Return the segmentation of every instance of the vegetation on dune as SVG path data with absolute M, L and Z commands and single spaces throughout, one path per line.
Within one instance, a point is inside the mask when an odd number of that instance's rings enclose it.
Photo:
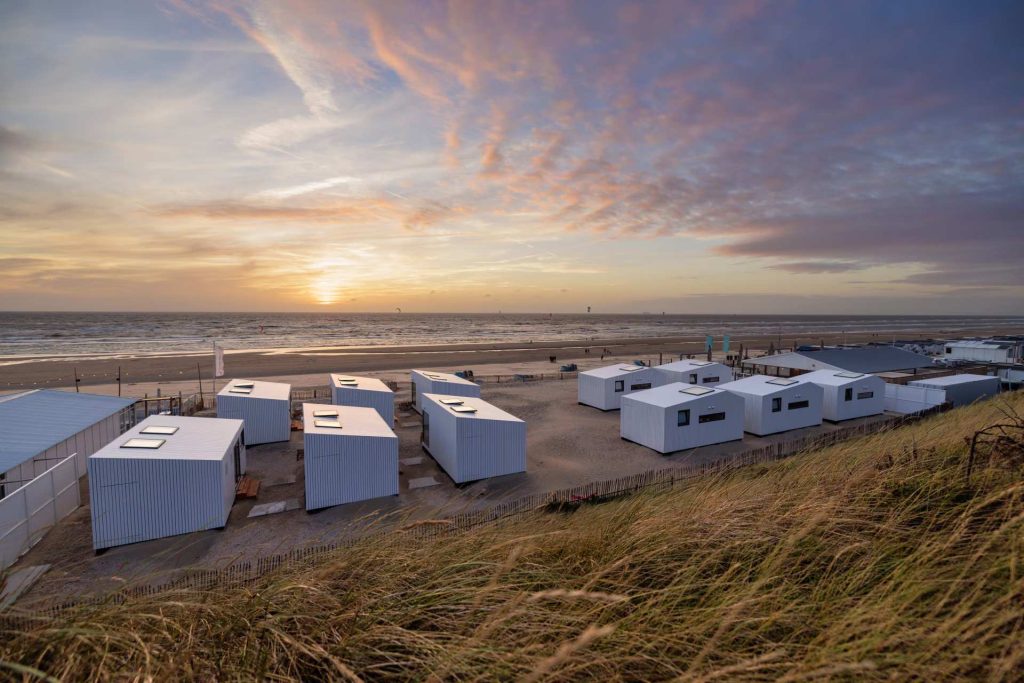
M 429 542 L 396 535 L 364 543 L 316 565 L 280 572 L 243 587 L 204 592 L 183 591 L 74 610 L 27 630 L 3 632 L 0 653 L 12 678 L 31 678 L 33 670 L 62 679 L 322 679 L 567 679 L 800 680 L 813 678 L 950 680 L 959 679 L 1019 680 L 1024 674 L 1024 494 L 1019 425 L 983 437 L 968 474 L 969 441 L 976 431 L 994 423 L 1019 423 L 1024 396 L 1010 396 L 767 466 L 744 468 L 672 491 L 644 494 L 566 512 L 544 512 Z

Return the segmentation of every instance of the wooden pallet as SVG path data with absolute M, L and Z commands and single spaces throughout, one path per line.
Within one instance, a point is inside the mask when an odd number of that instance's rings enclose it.
M 300 419 L 291 419 L 291 431 L 301 431 L 303 428 L 303 421 Z
M 239 480 L 236 492 L 236 498 L 240 498 L 244 499 L 249 498 L 257 498 L 261 481 L 248 476 L 244 476 Z

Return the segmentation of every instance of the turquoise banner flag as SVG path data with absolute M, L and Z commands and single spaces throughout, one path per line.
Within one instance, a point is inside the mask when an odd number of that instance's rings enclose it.
M 711 335 L 707 335 L 706 338 L 706 350 L 710 351 L 712 349 L 713 345 L 713 336 Z
M 728 335 L 724 335 L 723 338 L 722 350 L 724 353 L 728 353 L 730 345 L 730 339 Z

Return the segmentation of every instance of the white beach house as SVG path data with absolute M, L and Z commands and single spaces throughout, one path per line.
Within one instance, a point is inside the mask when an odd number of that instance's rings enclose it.
M 245 448 L 242 420 L 158 415 L 149 417 L 88 458 L 89 488 L 94 549 L 99 549 L 225 526 L 235 497 L 236 481 L 245 470 Z
M 745 400 L 744 430 L 760 436 L 822 424 L 823 389 L 818 385 L 799 378 L 790 378 L 756 375 L 720 385 L 716 388 L 736 393 Z
M 622 397 L 634 392 L 646 390 L 664 384 L 663 376 L 650 367 L 624 364 L 619 364 L 578 373 L 578 403 L 607 411 L 620 409 Z
M 798 376 L 800 380 L 815 383 L 823 389 L 822 415 L 824 419 L 834 422 L 881 414 L 885 411 L 885 382 L 880 377 L 868 374 L 844 371 L 820 370 Z
M 260 444 L 286 441 L 290 439 L 291 425 L 290 402 L 291 384 L 282 383 L 235 379 L 228 384 L 217 394 L 217 416 L 230 419 L 242 419 L 245 424 L 245 441 L 250 446 Z
M 965 373 L 942 377 L 911 381 L 907 385 L 933 389 L 940 389 L 945 391 L 945 401 L 955 406 L 968 405 L 978 400 L 998 394 L 1000 389 L 1000 377 Z
M 480 386 L 473 382 L 453 374 L 428 370 L 412 370 L 411 375 L 411 399 L 414 410 L 422 413 L 421 404 L 423 393 L 429 393 L 455 396 L 480 397 Z
M 457 484 L 526 471 L 526 425 L 524 421 L 479 398 L 447 395 L 423 394 L 421 400 L 423 422 L 421 440 L 423 447 Z
M 305 403 L 303 407 L 305 485 L 306 510 L 311 510 L 358 501 L 399 494 L 399 439 L 375 408 L 339 405 L 325 405 Z
M 330 381 L 333 404 L 341 406 L 368 407 L 375 409 L 388 426 L 392 426 L 394 422 L 394 392 L 382 381 L 376 378 L 360 377 L 336 374 L 331 374 Z
M 715 362 L 690 359 L 684 359 L 657 366 L 653 369 L 663 376 L 665 382 L 671 383 L 678 382 L 704 386 L 715 386 L 733 380 L 733 372 L 731 368 L 721 363 Z
M 622 438 L 642 445 L 664 454 L 714 444 L 743 439 L 745 402 L 741 396 L 719 389 L 678 382 L 625 396 L 622 400 L 620 430 Z

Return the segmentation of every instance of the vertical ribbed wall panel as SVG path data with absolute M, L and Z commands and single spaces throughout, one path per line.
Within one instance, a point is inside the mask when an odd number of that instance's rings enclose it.
M 233 444 L 222 460 L 192 460 L 145 458 L 89 458 L 88 465 L 90 484 L 90 499 L 94 548 L 98 549 L 220 527 L 226 524 L 233 498 Z
M 313 510 L 325 507 L 398 494 L 399 490 L 398 441 L 397 436 L 346 435 L 342 433 L 331 435 L 306 433 L 304 437 L 304 454 L 306 510 Z
M 374 391 L 355 388 L 342 388 L 335 386 L 332 389 L 332 403 L 335 405 L 372 408 L 377 411 L 387 425 L 392 426 L 394 422 L 394 392 Z
M 235 396 L 222 393 L 217 396 L 217 416 L 223 418 L 242 419 L 245 424 L 245 442 L 249 445 L 286 441 L 290 439 L 291 422 L 290 409 L 290 401 L 265 398 L 257 398 L 246 396 Z

